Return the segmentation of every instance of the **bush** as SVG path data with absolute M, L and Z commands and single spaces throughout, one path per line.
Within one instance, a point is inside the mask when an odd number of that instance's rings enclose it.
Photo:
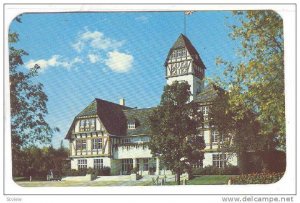
M 111 174 L 111 170 L 110 167 L 104 167 L 100 169 L 87 168 L 89 169 L 82 169 L 78 170 L 72 169 L 65 172 L 66 176 L 85 176 L 87 174 L 91 174 L 97 176 L 109 176 Z
M 192 171 L 192 175 L 236 175 L 240 174 L 240 172 L 239 167 L 229 165 L 231 166 L 227 166 L 224 168 L 220 168 L 213 166 L 207 166 L 203 168 L 193 168 Z
M 131 174 L 137 174 L 138 172 L 138 168 L 136 167 L 131 170 Z
M 78 170 L 72 169 L 70 170 L 65 172 L 66 176 L 85 176 L 87 173 L 87 169 L 82 169 Z
M 267 184 L 274 183 L 280 180 L 284 174 L 285 173 L 258 173 L 254 174 L 245 174 L 231 178 L 231 183 L 234 184 Z
M 97 176 L 110 176 L 111 174 L 111 168 L 109 167 L 104 167 L 100 169 L 97 169 Z
M 286 167 L 286 156 L 285 152 L 274 150 L 272 151 L 265 151 L 247 152 L 239 155 L 239 163 L 242 169 L 242 173 L 248 174 L 253 173 L 273 172 L 277 173 L 284 172 Z

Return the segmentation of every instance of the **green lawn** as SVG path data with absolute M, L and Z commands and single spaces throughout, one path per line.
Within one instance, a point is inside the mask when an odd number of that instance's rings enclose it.
M 193 179 L 187 181 L 187 185 L 222 185 L 227 184 L 230 177 L 234 177 L 234 175 L 201 175 L 203 176 L 198 176 L 193 178 Z M 174 182 L 167 182 L 166 185 L 176 185 L 176 183 Z M 182 180 L 181 183 L 182 184 L 183 184 Z
M 222 185 L 227 184 L 230 177 L 234 177 L 234 175 L 202 175 L 204 176 L 196 177 L 188 181 L 187 182 L 188 185 Z

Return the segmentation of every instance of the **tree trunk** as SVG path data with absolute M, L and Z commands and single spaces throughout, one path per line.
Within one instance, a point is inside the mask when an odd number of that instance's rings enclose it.
M 177 185 L 180 185 L 180 172 L 178 172 L 176 173 L 177 179 L 176 178 L 177 181 Z

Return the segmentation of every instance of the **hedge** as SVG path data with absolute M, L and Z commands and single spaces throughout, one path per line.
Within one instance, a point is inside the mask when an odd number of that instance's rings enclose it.
M 102 167 L 104 168 L 96 169 L 90 168 L 86 169 L 82 169 L 78 170 L 72 169 L 68 171 L 67 171 L 65 175 L 68 176 L 85 176 L 87 174 L 92 174 L 98 176 L 109 176 L 111 174 L 111 170 L 110 167 Z
M 254 174 L 244 174 L 237 176 L 231 178 L 231 183 L 234 184 L 267 184 L 274 183 L 280 180 L 284 174 L 285 173 L 256 173 Z

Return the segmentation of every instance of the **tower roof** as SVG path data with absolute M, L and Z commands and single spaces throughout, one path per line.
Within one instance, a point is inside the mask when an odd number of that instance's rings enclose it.
M 165 64 L 166 67 L 167 63 L 167 62 L 169 58 L 173 51 L 179 49 L 186 48 L 190 54 L 196 64 L 200 66 L 205 68 L 205 67 L 201 59 L 199 54 L 195 48 L 192 44 L 190 40 L 184 35 L 181 33 L 180 35 L 169 51 Z

